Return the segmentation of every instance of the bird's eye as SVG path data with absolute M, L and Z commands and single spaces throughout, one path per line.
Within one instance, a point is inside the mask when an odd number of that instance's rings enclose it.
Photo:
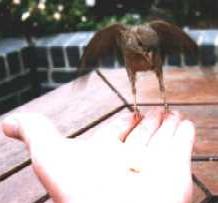
M 141 41 L 139 39 L 138 41 L 138 45 L 142 47 L 143 45 Z

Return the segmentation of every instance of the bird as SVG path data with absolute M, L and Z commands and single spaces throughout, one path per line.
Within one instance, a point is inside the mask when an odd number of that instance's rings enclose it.
M 163 101 L 165 112 L 168 112 L 169 109 L 167 101 L 163 75 L 163 64 L 167 55 L 179 53 L 196 54 L 198 49 L 196 42 L 178 26 L 164 20 L 154 20 L 138 25 L 128 25 L 117 23 L 108 26 L 96 32 L 87 45 L 79 62 L 78 69 L 91 68 L 95 68 L 99 66 L 100 59 L 109 54 L 114 53 L 119 56 L 121 55 L 124 61 L 124 63 L 131 86 L 131 90 L 134 102 L 133 106 L 134 114 L 139 116 L 140 112 L 137 103 L 136 75 L 138 71 L 153 71 L 156 75 L 159 83 L 159 87 Z

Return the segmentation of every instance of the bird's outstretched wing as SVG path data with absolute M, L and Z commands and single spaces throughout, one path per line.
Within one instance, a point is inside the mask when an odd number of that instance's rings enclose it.
M 160 47 L 164 54 L 170 54 L 184 52 L 184 53 L 197 54 L 198 47 L 194 40 L 190 37 L 181 29 L 177 26 L 168 22 L 160 20 L 155 20 L 157 21 L 152 21 L 148 24 L 157 32 L 159 39 Z
M 80 60 L 79 67 L 79 69 L 88 68 L 93 68 L 97 66 L 98 64 L 99 59 L 112 52 L 120 48 L 119 45 L 118 41 L 120 36 L 120 32 L 126 30 L 127 28 L 126 26 L 117 23 L 102 29 L 96 33 L 90 41 L 85 49 L 83 54 Z

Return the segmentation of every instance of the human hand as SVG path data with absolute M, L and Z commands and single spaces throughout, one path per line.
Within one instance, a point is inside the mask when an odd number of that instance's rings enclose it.
M 162 110 L 158 109 L 148 112 L 140 123 L 132 131 L 128 131 L 132 126 L 137 124 L 132 121 L 132 115 L 127 115 L 114 121 L 114 122 L 101 129 L 95 134 L 87 139 L 67 139 L 61 136 L 55 127 L 43 116 L 36 114 L 25 114 L 11 115 L 3 121 L 2 126 L 4 131 L 7 136 L 22 140 L 26 144 L 30 154 L 35 172 L 55 202 L 95 203 L 106 202 L 121 203 L 144 202 L 157 203 L 155 202 L 174 203 L 185 203 L 190 202 L 192 191 L 191 166 L 190 161 L 195 132 L 193 125 L 190 121 L 182 120 L 178 112 L 171 112 L 165 117 Z M 122 141 L 123 133 L 128 132 L 128 135 Z

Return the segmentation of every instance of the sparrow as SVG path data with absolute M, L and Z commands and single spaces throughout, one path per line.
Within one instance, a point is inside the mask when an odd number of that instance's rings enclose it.
M 89 68 L 94 68 L 99 66 L 99 59 L 109 54 L 114 53 L 119 56 L 121 55 L 124 61 L 124 64 L 126 68 L 128 77 L 131 85 L 131 89 L 134 101 L 133 109 L 136 115 L 140 113 L 137 104 L 136 75 L 138 71 L 153 71 L 156 75 L 159 83 L 159 87 L 166 112 L 168 111 L 168 106 L 166 97 L 166 93 L 163 76 L 163 64 L 167 55 L 180 53 L 193 54 L 197 54 L 198 47 L 194 40 L 181 29 L 178 26 L 163 20 L 154 20 L 140 25 L 130 26 L 119 23 L 115 23 L 96 32 L 87 45 L 80 60 L 78 68 L 80 69 Z

